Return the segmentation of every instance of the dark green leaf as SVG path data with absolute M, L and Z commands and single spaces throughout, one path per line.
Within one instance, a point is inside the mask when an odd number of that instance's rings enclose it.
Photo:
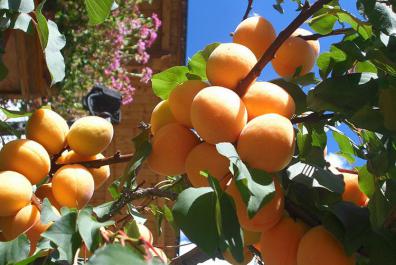
M 46 197 L 43 201 L 41 208 L 41 211 L 40 220 L 42 224 L 48 224 L 54 221 L 56 221 L 60 218 L 54 211 L 50 202 Z
M 368 241 L 369 249 L 370 265 L 394 265 L 396 258 L 396 237 L 394 233 L 391 233 L 387 230 L 380 230 L 378 231 L 372 232 Z
M 0 242 L 0 264 L 12 264 L 23 260 L 28 257 L 30 249 L 30 244 L 28 238 L 24 235 L 22 235 L 17 238 L 11 241 L 5 242 Z
M 375 191 L 375 178 L 368 170 L 366 165 L 359 168 L 358 167 L 358 172 L 359 186 L 362 191 L 369 197 L 372 197 Z
M 332 127 L 332 131 L 333 137 L 337 143 L 340 150 L 339 153 L 341 155 L 350 163 L 354 163 L 355 161 L 355 157 L 356 155 L 354 150 L 358 148 L 356 145 L 350 138 L 340 131 Z
M 191 74 L 194 74 L 198 76 L 203 80 L 207 80 L 206 73 L 206 64 L 208 59 L 210 55 L 213 51 L 216 48 L 221 44 L 219 43 L 213 43 L 207 46 L 202 50 L 193 55 L 191 59 L 188 62 L 188 67 L 190 71 Z
M 359 0 L 358 2 L 364 9 L 365 13 L 375 29 L 379 31 L 383 32 L 388 35 L 396 34 L 396 15 L 389 6 L 385 3 L 380 3 L 379 1 L 371 0 Z
M 154 75 L 151 80 L 152 82 L 152 87 L 154 94 L 164 100 L 168 98 L 170 93 L 174 87 L 188 80 L 185 74 L 189 73 L 189 69 L 185 66 L 176 66 Z
M 327 136 L 324 130 L 324 123 L 319 123 L 317 124 L 301 124 L 297 127 L 298 131 L 296 139 L 298 150 L 298 155 L 300 160 L 306 162 L 306 163 L 323 167 L 325 166 L 326 162 L 324 158 L 324 149 L 327 143 Z
M 309 21 L 309 25 L 313 30 L 322 35 L 330 33 L 333 29 L 336 21 L 337 21 L 337 17 L 333 15 L 325 14 L 321 14 L 321 15 L 314 17 Z
M 386 196 L 385 191 L 386 193 L 386 184 L 385 184 L 381 187 L 377 187 L 369 202 L 368 207 L 370 211 L 370 220 L 373 227 L 377 228 L 381 228 L 383 225 L 387 217 L 389 212 L 393 206 L 389 200 Z
M 84 0 L 87 12 L 88 12 L 89 22 L 90 25 L 96 25 L 100 24 L 105 21 L 106 18 L 108 17 L 113 6 L 114 0 L 99 0 L 101 1 L 95 0 Z
M 110 212 L 111 209 L 114 202 L 115 201 L 108 201 L 110 202 L 106 202 L 93 208 L 93 212 L 95 213 L 98 218 L 101 218 Z
M 33 11 L 35 6 L 34 4 L 34 0 L 0 0 L 0 9 L 4 9 L 21 12 L 24 13 L 29 13 Z

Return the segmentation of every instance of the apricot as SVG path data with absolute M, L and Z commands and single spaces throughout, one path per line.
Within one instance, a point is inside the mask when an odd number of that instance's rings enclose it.
M 260 241 L 260 245 L 261 255 L 263 260 L 266 265 L 297 265 L 297 252 L 300 241 L 304 234 L 308 231 L 308 227 L 304 223 L 296 221 L 289 217 L 284 216 L 279 223 L 270 229 L 262 233 Z
M 368 198 L 360 189 L 358 179 L 358 175 L 356 174 L 343 173 L 345 186 L 344 184 L 344 191 L 342 195 L 342 199 L 345 201 L 351 202 L 359 206 L 366 206 L 366 202 Z
M 60 115 L 53 111 L 49 109 L 37 109 L 32 115 L 29 119 L 27 123 L 26 132 L 26 137 L 39 143 L 47 150 L 49 154 L 57 154 L 65 147 L 66 143 L 66 137 L 69 131 L 69 127 L 67 123 Z
M 261 16 L 254 16 L 246 19 L 241 22 L 237 27 L 234 33 L 233 38 L 233 43 L 238 43 L 247 47 L 253 52 L 258 59 L 260 58 L 276 38 L 276 34 L 272 24 Z
M 155 257 L 158 257 L 159 258 L 167 264 L 169 263 L 169 260 L 165 253 L 162 249 L 155 247 L 152 248 L 156 251 L 154 252 L 151 248 L 150 250 L 151 254 Z
M 151 127 L 151 132 L 154 136 L 155 135 L 157 131 L 165 125 L 171 123 L 177 122 L 170 108 L 169 101 L 167 100 L 163 100 L 156 105 L 151 115 L 151 121 L 150 119 Z
M 32 186 L 28 179 L 19 173 L 12 171 L 4 171 L 0 173 L 0 216 L 10 216 L 15 214 L 21 209 L 25 206 L 29 204 L 32 196 Z
M 3 148 L 0 152 L 0 170 L 8 170 L 15 171 L 25 176 L 32 184 L 36 184 L 43 180 L 48 174 L 50 170 L 50 164 L 51 164 L 49 155 L 45 149 L 42 145 L 34 141 L 25 139 L 19 139 L 10 142 L 3 146 Z
M 245 94 L 242 98 L 247 110 L 249 120 L 250 120 L 261 115 L 272 113 L 276 113 L 290 119 L 294 115 L 295 111 L 295 103 L 293 99 L 284 89 L 277 85 L 272 83 L 266 82 L 256 82 L 250 86 Z
M 232 254 L 229 250 L 226 250 L 223 254 L 223 258 L 228 262 L 231 264 L 236 265 L 245 265 L 249 264 L 252 260 L 253 259 L 253 255 L 246 246 L 243 250 L 244 260 L 241 262 L 236 261 Z
M 315 56 L 315 57 L 319 57 L 318 56 L 320 52 L 320 44 L 318 40 L 308 40 L 307 42 L 310 44 L 314 52 Z M 314 34 L 310 31 L 302 28 L 298 28 L 292 35 L 293 36 L 306 36 Z
M 42 185 L 35 191 L 35 195 L 42 201 L 46 198 L 50 201 L 51 205 L 55 207 L 56 209 L 60 210 L 62 206 L 58 203 L 53 194 L 52 187 L 52 183 L 47 183 Z
M 145 225 L 138 223 L 135 224 L 137 225 L 139 232 L 140 236 L 147 242 L 150 242 L 148 243 L 153 244 L 153 236 L 151 232 Z
M 56 200 L 62 207 L 65 206 L 71 208 L 75 208 L 80 209 L 84 207 L 89 201 L 92 197 L 94 192 L 94 181 L 92 175 L 88 170 L 89 169 L 77 164 L 72 165 L 66 165 L 57 170 L 54 175 L 52 181 L 52 191 L 54 196 Z
M 252 167 L 258 169 L 273 173 L 284 169 L 290 162 L 294 153 L 295 140 L 294 135 L 294 130 L 290 120 L 278 114 L 266 114 L 255 118 L 249 122 L 241 132 L 237 145 L 237 151 L 242 160 Z
M 84 156 L 77 153 L 72 150 L 71 151 L 65 152 L 60 156 L 56 162 L 59 164 L 74 163 L 82 162 L 86 161 L 90 161 L 99 159 L 103 159 L 105 157 L 101 154 L 99 154 L 91 156 Z M 95 190 L 99 189 L 105 182 L 110 176 L 110 166 L 108 165 L 104 165 L 104 166 L 97 168 L 88 168 L 89 171 L 92 175 L 94 180 L 95 186 Z
M 299 245 L 297 253 L 297 265 L 355 265 L 355 256 L 347 256 L 343 247 L 339 241 L 329 232 L 322 226 L 318 226 L 309 230 L 302 238 Z
M 0 218 L 0 228 L 5 239 L 8 241 L 12 240 L 29 230 L 32 227 L 40 220 L 40 213 L 37 207 L 33 205 L 27 205 L 18 211 L 15 215 L 11 216 L 5 217 Z
M 190 128 L 192 127 L 191 119 L 190 115 L 191 109 L 191 105 L 196 94 L 204 88 L 209 86 L 208 84 L 199 80 L 189 80 L 175 87 L 170 94 L 169 98 L 169 102 L 170 108 L 174 116 L 178 122 Z
M 191 120 L 194 127 L 198 134 L 207 142 L 211 144 L 216 144 L 222 142 L 235 142 L 247 121 L 247 112 L 244 104 L 237 94 L 235 92 L 223 87 L 214 86 L 205 88 L 198 93 L 194 99 L 191 108 Z
M 243 234 L 243 241 L 245 246 L 254 245 L 260 242 L 261 232 L 254 231 L 250 231 L 242 228 Z
M 316 56 L 317 51 L 313 48 L 309 42 L 299 37 L 292 35 L 281 45 L 275 54 L 272 63 L 274 70 L 282 77 L 293 77 L 295 74 L 297 69 L 301 66 L 301 70 L 298 74 L 302 76 L 310 72 L 315 64 Z
M 234 43 L 225 43 L 219 45 L 211 54 L 208 59 L 206 67 L 206 74 L 210 83 L 215 86 L 222 86 L 234 90 L 238 84 L 251 70 L 257 62 L 256 56 L 254 54 L 250 49 L 240 44 Z
M 185 173 L 185 162 L 188 154 L 195 146 L 199 144 L 199 141 L 197 137 L 192 131 L 177 123 L 171 123 L 161 128 L 152 139 L 152 150 L 147 161 L 150 168 L 155 172 L 161 175 L 167 176 L 178 175 Z
M 269 229 L 279 222 L 282 216 L 284 208 L 284 197 L 283 192 L 278 180 L 275 178 L 273 178 L 275 186 L 275 193 L 271 201 L 270 201 L 263 207 L 259 210 L 253 218 L 249 218 L 246 205 L 245 204 L 236 185 L 234 179 L 227 188 L 226 191 L 234 200 L 237 214 L 239 222 L 242 228 L 254 232 L 261 232 L 265 231 Z
M 110 143 L 112 139 L 113 135 L 113 128 L 112 124 L 103 118 L 96 116 L 86 116 L 88 117 L 83 117 L 75 121 L 71 127 L 69 132 L 67 136 L 67 141 L 71 149 L 77 153 L 82 155 L 89 156 L 98 154 L 105 150 Z
M 185 166 L 188 178 L 193 187 L 208 187 L 209 185 L 208 181 L 206 177 L 201 175 L 200 171 L 208 171 L 210 175 L 214 177 L 218 180 L 223 189 L 224 189 L 230 177 L 229 166 L 229 160 L 223 156 L 218 153 L 215 146 L 204 142 L 194 147 L 188 155 L 187 157 Z

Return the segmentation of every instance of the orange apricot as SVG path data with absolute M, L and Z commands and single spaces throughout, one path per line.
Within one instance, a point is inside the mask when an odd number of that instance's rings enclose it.
M 169 98 L 169 102 L 170 108 L 174 116 L 178 122 L 190 128 L 192 127 L 191 119 L 190 115 L 191 109 L 191 105 L 196 94 L 204 88 L 209 86 L 208 84 L 202 81 L 198 80 L 189 80 L 175 87 L 170 94 Z
M 26 130 L 26 137 L 39 143 L 51 154 L 57 154 L 65 147 L 66 143 L 66 137 L 69 131 L 69 127 L 65 119 L 55 112 L 49 109 L 37 109 L 32 115 L 29 119 L 27 123 Z
M 215 86 L 222 86 L 234 90 L 242 79 L 247 75 L 257 62 L 257 60 L 253 52 L 248 48 L 242 45 L 235 43 L 225 43 L 219 45 L 211 54 L 208 59 L 206 67 L 206 71 L 207 77 L 210 83 Z
M 208 171 L 209 174 L 219 180 L 221 186 L 224 189 L 229 179 L 229 160 L 223 156 L 218 153 L 215 146 L 204 142 L 194 147 L 188 155 L 186 161 L 186 172 L 189 180 L 191 184 L 195 187 L 208 187 L 209 185 L 208 181 L 206 177 L 201 175 L 201 171 Z
M 267 172 L 276 172 L 281 170 L 287 166 L 291 160 L 294 152 L 295 141 L 294 134 L 294 130 L 290 120 L 278 114 L 266 114 L 255 118 L 249 122 L 241 132 L 237 145 L 237 151 L 242 160 L 250 166 L 254 168 L 263 170 Z
M 322 226 L 318 226 L 309 230 L 302 238 L 299 245 L 297 253 L 297 265 L 355 265 L 355 257 L 347 255 L 341 243 L 329 232 Z
M 151 132 L 154 136 L 158 130 L 167 124 L 177 122 L 170 108 L 169 101 L 167 100 L 163 100 L 156 105 L 152 112 L 151 117 L 150 123 L 151 125 Z
M 185 161 L 189 152 L 197 145 L 199 144 L 199 140 L 197 137 L 192 131 L 177 123 L 171 123 L 161 128 L 152 139 L 152 150 L 147 161 L 150 168 L 155 172 L 161 175 L 167 176 L 178 175 L 185 173 Z
M 243 102 L 235 92 L 223 87 L 213 86 L 205 88 L 198 93 L 194 99 L 191 108 L 191 120 L 194 127 L 198 134 L 207 142 L 211 144 L 216 144 L 222 142 L 235 142 L 247 121 L 247 113 Z
M 263 260 L 266 265 L 297 265 L 297 252 L 300 241 L 304 234 L 308 231 L 308 227 L 304 223 L 297 221 L 296 223 L 291 217 L 284 216 L 279 223 L 270 229 L 262 233 L 260 241 L 260 245 L 261 255 Z
M 84 207 L 89 201 L 92 197 L 94 192 L 94 181 L 92 175 L 88 170 L 89 169 L 77 164 L 72 165 L 66 165 L 57 170 L 54 175 L 52 181 L 52 191 L 54 196 L 56 200 L 62 207 L 65 206 L 71 208 L 75 208 L 80 209 Z
M 358 174 L 343 173 L 344 181 L 345 185 L 344 186 L 344 191 L 342 195 L 342 199 L 345 201 L 348 201 L 353 203 L 359 206 L 366 206 L 366 202 L 368 198 L 360 189 L 358 179 Z
M 237 27 L 234 33 L 233 38 L 233 43 L 238 43 L 247 47 L 253 52 L 258 60 L 277 37 L 274 29 L 271 23 L 267 20 L 260 16 L 254 16 L 246 19 L 241 22 Z
M 278 180 L 274 177 L 275 190 L 275 194 L 271 201 L 270 201 L 256 213 L 256 215 L 251 218 L 248 215 L 247 208 L 244 202 L 236 185 L 234 179 L 227 188 L 226 191 L 234 200 L 237 214 L 239 222 L 242 228 L 254 232 L 262 232 L 269 229 L 279 222 L 282 216 L 284 208 L 284 197 L 283 192 Z
M 223 254 L 223 258 L 228 262 L 231 264 L 236 265 L 245 265 L 249 264 L 252 260 L 253 259 L 253 255 L 246 246 L 245 248 L 244 246 L 243 252 L 244 258 L 242 262 L 240 262 L 236 261 L 231 252 L 227 249 Z
M 105 150 L 110 143 L 112 139 L 113 135 L 113 128 L 112 124 L 105 119 L 97 116 L 87 116 L 78 119 L 73 123 L 67 136 L 67 141 L 71 149 L 78 153 L 82 155 L 89 156 L 98 154 Z
M 151 243 L 149 244 L 153 244 L 153 236 L 151 232 L 144 224 L 136 223 L 140 235 L 145 241 Z
M 25 139 L 18 139 L 10 142 L 3 146 L 0 152 L 0 170 L 6 170 L 15 171 L 25 176 L 32 184 L 36 184 L 43 180 L 48 174 L 50 170 L 50 164 L 51 164 L 49 155 L 45 149 L 42 145 L 34 141 Z
M 41 185 L 35 192 L 35 194 L 39 199 L 43 201 L 46 198 L 50 201 L 51 205 L 55 207 L 56 209 L 60 210 L 62 206 L 57 202 L 53 194 L 52 189 L 52 183 L 48 183 Z
M 307 42 L 310 44 L 314 52 L 315 56 L 315 57 L 319 57 L 318 56 L 320 52 L 320 44 L 318 40 L 308 40 Z M 292 35 L 293 36 L 306 36 L 314 34 L 310 31 L 302 28 L 298 28 Z
M 250 86 L 245 94 L 242 98 L 247 110 L 249 120 L 264 114 L 272 113 L 276 113 L 283 116 L 287 118 L 291 118 L 295 112 L 295 103 L 293 99 L 284 89 L 277 85 L 272 83 L 266 82 L 256 82 Z

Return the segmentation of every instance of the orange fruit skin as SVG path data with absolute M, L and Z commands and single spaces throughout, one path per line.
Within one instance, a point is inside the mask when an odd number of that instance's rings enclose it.
M 297 265 L 297 252 L 300 241 L 304 234 L 308 231 L 308 227 L 303 223 L 294 221 L 292 218 L 284 216 L 279 223 L 270 229 L 262 233 L 260 241 L 260 245 L 261 255 L 263 260 L 266 265 Z
M 3 146 L 0 152 L 0 170 L 2 171 L 6 170 L 15 171 L 23 175 L 33 184 L 37 184 L 47 176 L 50 170 L 50 164 L 51 164 L 49 155 L 43 146 L 36 142 L 31 140 L 23 139 L 18 139 L 10 142 Z
M 46 198 L 50 201 L 51 205 L 55 207 L 58 210 L 60 210 L 62 206 L 57 202 L 53 194 L 52 189 L 52 183 L 47 183 L 42 185 L 36 190 L 35 195 L 42 201 Z
M 229 160 L 223 156 L 218 153 L 215 146 L 204 142 L 196 146 L 191 150 L 186 159 L 186 165 L 185 165 L 188 178 L 191 184 L 195 187 L 208 187 L 209 183 L 206 177 L 203 176 L 199 173 L 202 171 L 208 171 L 209 174 L 214 177 L 220 182 L 220 186 L 224 189 L 230 177 L 229 166 Z
M 256 82 L 250 86 L 245 94 L 242 98 L 247 110 L 248 114 L 248 119 L 250 120 L 261 115 L 272 113 L 276 113 L 290 119 L 294 115 L 295 111 L 295 103 L 293 99 L 284 89 L 277 85 L 272 83 L 266 82 Z
M 242 45 L 235 43 L 223 43 L 218 46 L 211 54 L 208 59 L 206 69 L 206 74 L 209 81 L 212 85 L 225 87 L 234 90 L 242 79 L 247 75 L 257 62 L 256 56 L 254 54 L 250 49 Z
M 231 264 L 236 265 L 245 265 L 249 264 L 252 260 L 253 258 L 253 254 L 249 251 L 247 247 L 244 247 L 243 251 L 244 259 L 242 262 L 237 262 L 232 255 L 232 253 L 227 249 L 223 254 L 223 258 L 228 262 Z
M 355 265 L 355 256 L 347 256 L 341 243 L 329 232 L 322 226 L 318 226 L 311 229 L 305 234 L 301 240 L 298 248 L 297 257 L 297 265 Z
M 54 196 L 56 200 L 62 207 L 65 206 L 71 208 L 75 208 L 80 209 L 87 205 L 87 204 L 92 197 L 94 192 L 94 181 L 91 173 L 84 167 L 75 163 L 74 165 L 67 165 L 63 166 L 55 172 L 52 181 L 52 191 Z
M 83 156 L 71 150 L 72 151 L 66 151 L 60 156 L 56 162 L 60 164 L 71 163 L 75 163 L 79 162 L 96 160 L 106 158 L 101 154 L 99 154 L 91 156 Z M 106 181 L 110 176 L 110 166 L 108 165 L 104 165 L 104 166 L 97 168 L 88 168 L 89 171 L 92 175 L 94 180 L 95 186 L 95 190 L 98 190 Z
M 195 146 L 199 144 L 199 140 L 193 132 L 185 127 L 177 123 L 171 123 L 161 128 L 152 139 L 152 150 L 147 160 L 149 168 L 158 174 L 165 176 L 179 175 L 185 173 L 185 162 L 188 154 Z
M 320 44 L 318 40 L 307 40 L 308 44 L 312 47 L 313 51 L 314 51 L 315 57 L 319 57 L 318 56 L 320 52 Z M 306 36 L 314 34 L 310 31 L 302 28 L 298 28 L 292 35 L 293 36 Z
M 266 114 L 255 118 L 249 122 L 241 132 L 237 145 L 237 150 L 240 158 L 250 166 L 254 168 L 263 170 L 271 173 L 279 171 L 285 168 L 291 160 L 294 152 L 295 141 L 294 134 L 294 130 L 290 120 L 278 114 Z
M 169 101 L 170 108 L 176 120 L 183 125 L 189 128 L 192 128 L 191 118 L 190 114 L 191 110 L 191 105 L 196 94 L 204 88 L 209 86 L 208 84 L 199 80 L 189 80 L 175 87 L 170 94 L 168 101 Z
M 112 139 L 114 133 L 112 124 L 105 119 L 97 116 L 87 116 L 78 119 L 73 123 L 67 136 L 67 141 L 71 149 L 77 153 L 85 156 L 89 156 L 98 154 L 105 150 L 110 143 Z
M 245 246 L 255 245 L 255 244 L 259 243 L 261 235 L 261 232 L 254 231 L 250 231 L 243 229 L 242 228 L 243 234 L 244 247 Z
M 153 236 L 151 232 L 145 225 L 138 223 L 136 223 L 137 227 L 138 227 L 139 233 L 140 235 L 143 239 L 151 244 L 153 244 Z
M 177 122 L 177 121 L 172 112 L 170 108 L 169 101 L 167 100 L 163 100 L 157 104 L 153 110 L 151 117 L 150 124 L 151 122 L 151 132 L 154 136 L 158 130 L 164 126 L 170 123 L 174 123 Z
M 250 219 L 247 212 L 247 207 L 243 201 L 238 189 L 236 185 L 234 179 L 227 188 L 226 191 L 234 200 L 237 214 L 239 222 L 242 228 L 254 232 L 261 232 L 265 231 L 269 229 L 278 223 L 282 216 L 284 208 L 284 195 L 281 187 L 278 180 L 274 177 L 275 190 L 275 194 L 272 200 L 259 210 L 254 217 Z
M 65 119 L 55 112 L 49 109 L 37 109 L 32 115 L 29 119 L 27 123 L 26 132 L 26 137 L 39 143 L 51 154 L 57 154 L 65 147 L 66 143 L 66 137 L 69 131 L 69 127 Z
M 198 134 L 207 142 L 211 144 L 216 144 L 222 142 L 235 142 L 247 121 L 247 112 L 243 102 L 235 92 L 223 87 L 213 86 L 205 88 L 198 93 L 194 99 L 191 108 L 191 120 L 194 127 Z
M 15 214 L 21 209 L 25 206 L 29 204 L 31 200 L 33 192 L 31 183 L 22 175 L 16 172 L 12 171 L 2 171 L 0 174 L 0 216 L 10 216 Z
M 259 59 L 276 38 L 276 34 L 274 29 L 271 23 L 267 20 L 262 17 L 258 16 L 254 16 L 248 18 L 244 20 L 239 24 L 234 32 L 233 39 L 233 43 L 238 43 L 247 47 L 254 53 L 257 59 Z
M 5 217 L 0 218 L 0 228 L 5 239 L 8 241 L 12 240 L 16 238 L 21 234 L 25 233 L 27 231 L 37 223 L 40 219 L 40 213 L 37 207 L 33 205 L 28 205 L 17 211 L 16 215 Z
M 345 186 L 343 187 L 345 188 L 342 196 L 342 200 L 351 202 L 359 206 L 366 206 L 366 202 L 368 198 L 360 189 L 358 181 L 358 175 L 356 174 L 343 173 Z

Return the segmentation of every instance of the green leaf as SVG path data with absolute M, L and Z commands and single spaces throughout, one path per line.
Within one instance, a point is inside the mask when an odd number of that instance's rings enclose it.
M 331 71 L 336 63 L 346 61 L 347 57 L 346 53 L 340 49 L 333 45 L 331 47 L 329 52 L 327 52 L 320 54 L 317 60 L 317 64 L 320 70 L 320 74 L 323 79 L 325 79 Z
M 189 73 L 189 69 L 185 66 L 175 66 L 157 74 L 153 75 L 151 80 L 152 84 L 153 93 L 164 100 L 168 98 L 171 91 L 178 85 L 188 80 L 185 74 Z
M 296 107 L 296 114 L 300 114 L 306 111 L 306 95 L 298 85 L 294 84 L 283 79 L 275 79 L 270 82 L 276 84 L 281 87 L 288 92 L 293 99 L 295 103 Z
M 355 158 L 356 154 L 354 150 L 358 148 L 356 145 L 350 138 L 340 131 L 334 128 L 332 130 L 333 137 L 337 143 L 340 150 L 339 153 L 341 155 L 351 164 L 355 162 Z
M 379 1 L 369 0 L 359 0 L 358 3 L 360 6 L 364 8 L 365 16 L 366 14 L 370 22 L 377 31 L 383 32 L 388 35 L 396 34 L 396 14 L 392 11 L 391 7 L 384 3 L 380 3 Z
M 14 135 L 18 138 L 21 138 L 22 134 L 22 133 L 17 130 L 10 125 L 9 123 L 2 121 L 0 121 L 0 131 L 3 132 L 4 132 L 10 135 Z
M 34 0 L 0 0 L 0 9 L 4 9 L 21 12 L 24 13 L 29 13 L 33 11 L 35 6 L 34 4 Z
M 11 241 L 5 242 L 0 242 L 0 264 L 13 264 L 19 261 L 21 261 L 28 257 L 30 249 L 30 244 L 28 238 L 24 235 L 22 235 Z
M 378 187 L 377 187 L 374 193 L 370 199 L 368 206 L 370 213 L 370 221 L 373 227 L 378 229 L 382 227 L 385 221 L 388 216 L 389 211 L 391 210 L 393 206 L 392 204 L 386 196 L 386 184 L 382 185 L 384 186 Z
M 213 51 L 216 48 L 221 44 L 219 43 L 212 43 L 192 56 L 192 57 L 188 62 L 188 67 L 190 71 L 191 74 L 194 74 L 198 76 L 203 80 L 207 80 L 206 71 L 206 67 L 207 61 L 210 55 Z
M 368 72 L 377 74 L 378 72 L 378 71 L 375 65 L 371 62 L 367 60 L 368 61 L 361 62 L 357 62 L 355 66 L 355 72 L 359 73 Z
M 381 229 L 382 230 L 373 231 L 370 235 L 368 242 L 369 249 L 368 253 L 370 258 L 370 265 L 394 265 L 396 258 L 396 237 L 394 233 L 389 232 L 389 230 Z
M 298 151 L 299 151 L 298 156 L 300 160 L 309 164 L 325 167 L 326 162 L 323 155 L 327 142 L 327 136 L 324 130 L 324 123 L 319 123 L 317 124 L 300 124 L 298 127 L 298 131 L 296 139 L 297 143 Z
M 47 45 L 44 51 L 47 66 L 51 76 L 51 86 L 63 80 L 65 76 L 65 64 L 64 59 L 60 51 L 65 46 L 66 42 L 65 36 L 60 33 L 56 24 L 52 21 L 48 19 L 48 28 L 49 32 Z
M 326 34 L 330 33 L 333 29 L 336 21 L 337 21 L 337 17 L 333 15 L 325 14 L 321 14 L 321 15 L 313 17 L 308 23 L 311 28 L 318 33 L 323 35 Z
M 43 14 L 42 13 L 42 9 L 46 1 L 45 0 L 41 2 L 36 9 L 35 13 L 37 20 L 37 25 L 36 27 L 38 32 L 41 45 L 43 50 L 47 47 L 49 35 L 49 27 L 47 21 L 47 20 Z
M 111 209 L 113 204 L 116 201 L 108 201 L 110 202 L 106 202 L 93 208 L 93 212 L 95 213 L 98 218 L 101 218 L 110 212 Z
M 54 221 L 60 220 L 59 219 L 60 217 L 55 213 L 49 200 L 47 199 L 49 198 L 45 198 L 43 201 L 41 208 L 41 211 L 40 220 L 42 224 L 48 224 Z
M 367 168 L 367 164 L 363 166 L 358 168 L 358 174 L 359 186 L 362 191 L 370 198 L 372 197 L 375 191 L 375 176 L 370 173 Z
M 114 0 L 84 0 L 87 12 L 88 12 L 89 22 L 90 25 L 96 25 L 100 24 L 105 21 L 105 19 L 109 16 L 110 12 L 112 9 Z
M 19 111 L 9 110 L 2 107 L 0 107 L 0 111 L 8 118 L 6 119 L 14 118 L 18 118 L 31 116 L 32 114 L 31 112 Z

